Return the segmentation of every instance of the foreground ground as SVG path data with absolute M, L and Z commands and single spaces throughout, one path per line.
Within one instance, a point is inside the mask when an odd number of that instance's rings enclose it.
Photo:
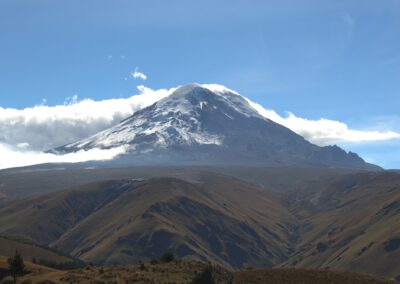
M 154 262 L 141 263 L 133 266 L 87 267 L 82 269 L 66 270 L 68 271 L 57 270 L 34 264 L 27 262 L 26 265 L 29 273 L 24 276 L 19 278 L 19 283 L 30 284 L 77 283 L 91 283 L 95 284 L 110 283 L 157 283 L 161 284 L 174 283 L 178 284 L 191 283 L 196 276 L 202 273 L 209 264 L 198 262 L 191 262 L 173 261 L 168 263 Z M 361 274 L 345 272 L 337 272 L 318 270 L 290 269 L 262 269 L 231 272 L 219 267 L 213 267 L 212 273 L 215 283 L 226 284 L 230 283 L 237 284 L 307 284 L 311 283 L 332 284 L 388 284 L 397 282 L 386 280 L 378 279 L 371 276 Z M 0 257 L 0 270 L 6 268 L 6 257 Z M 5 277 L 0 283 L 11 283 L 11 277 Z
M 378 279 L 368 275 L 349 272 L 343 272 L 322 270 L 292 269 L 267 269 L 251 270 L 235 272 L 235 283 L 238 284 L 309 284 L 362 284 L 366 283 L 371 284 L 393 284 L 397 282 L 388 280 Z

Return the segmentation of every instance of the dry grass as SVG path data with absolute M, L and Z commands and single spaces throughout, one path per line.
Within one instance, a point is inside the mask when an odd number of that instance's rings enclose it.
M 28 263 L 27 267 L 32 272 L 20 278 L 20 282 L 33 284 L 46 283 L 60 283 L 109 284 L 113 283 L 118 284 L 127 284 L 131 283 L 144 284 L 190 284 L 195 275 L 203 270 L 208 264 L 193 261 L 189 262 L 174 261 L 169 263 L 152 263 L 148 262 L 130 266 L 125 265 L 121 266 L 95 267 L 89 266 L 83 269 L 79 269 L 66 271 L 60 271 Z M 226 284 L 230 283 L 239 284 L 310 284 L 314 283 L 319 284 L 395 284 L 395 282 L 376 278 L 371 276 L 357 273 L 320 270 L 288 269 L 261 269 L 241 271 L 232 273 L 220 267 L 214 267 L 214 276 L 217 284 Z M 0 267 L 4 265 L 6 260 L 4 257 L 0 259 Z
M 61 263 L 65 263 L 73 261 L 73 259 L 69 257 L 60 254 L 56 252 L 37 245 L 36 244 L 23 241 L 19 240 L 15 240 L 7 238 L 0 236 L 0 255 L 10 256 L 14 254 L 17 249 L 20 252 L 25 260 L 32 261 L 33 258 L 45 260 L 49 262 Z
M 165 179 L 148 180 L 138 187 L 134 185 L 121 189 L 121 181 L 103 182 L 78 187 L 74 190 L 70 190 L 18 201 L 0 207 L 0 232 L 27 237 L 38 243 L 52 246 L 71 255 L 77 255 L 85 261 L 107 265 L 136 263 L 140 259 L 158 258 L 161 253 L 169 250 L 179 257 L 199 260 L 206 259 L 227 267 L 268 267 L 273 266 L 354 271 L 392 278 L 400 278 L 400 213 L 400 174 L 385 172 L 370 172 L 345 174 L 309 173 L 310 169 L 293 170 L 260 168 L 251 174 L 242 168 L 228 169 L 226 174 L 241 173 L 249 180 L 275 188 L 282 188 L 287 190 L 297 184 L 292 192 L 286 191 L 286 197 L 251 184 L 225 176 L 216 177 L 205 168 L 201 171 L 177 168 L 174 175 L 181 171 L 182 177 L 200 180 L 204 183 L 189 183 L 181 180 Z M 144 170 L 136 172 L 132 176 L 140 177 Z M 129 175 L 127 168 L 123 175 Z
M 348 272 L 343 272 L 320 270 L 290 269 L 262 269 L 258 270 L 252 270 L 236 272 L 235 275 L 235 283 L 238 284 L 314 284 L 312 283 L 319 284 L 394 284 L 394 281 L 384 280 L 378 279 L 371 276 Z
M 32 283 L 38 283 L 43 280 L 48 279 L 48 277 L 53 278 L 55 274 L 56 275 L 66 273 L 66 272 L 59 271 L 51 268 L 31 263 L 32 262 L 26 261 L 25 262 L 25 270 L 30 273 L 25 276 L 20 278 L 21 281 L 24 280 L 28 279 L 32 281 Z M 8 267 L 7 261 L 8 257 L 2 256 L 0 256 L 0 269 L 4 269 Z M 11 277 L 7 277 L 2 281 L 7 281 L 11 279 Z
M 83 269 L 79 269 L 67 271 L 43 271 L 42 273 L 34 272 L 21 278 L 21 280 L 31 281 L 32 284 L 40 283 L 46 281 L 52 281 L 50 283 L 68 283 L 109 284 L 113 283 L 118 284 L 138 283 L 161 284 L 187 284 L 191 283 L 193 277 L 203 269 L 207 264 L 196 262 L 184 262 L 174 261 L 170 263 L 146 263 L 130 266 L 93 267 L 89 266 Z M 216 276 L 220 284 L 228 283 L 232 276 L 230 272 L 222 268 L 216 268 Z

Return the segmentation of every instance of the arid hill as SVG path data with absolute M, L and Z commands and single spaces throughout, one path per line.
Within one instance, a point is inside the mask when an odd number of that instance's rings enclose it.
M 373 172 L 312 175 L 306 180 L 296 179 L 295 171 L 286 172 L 288 181 L 284 181 L 284 172 L 265 172 L 265 180 L 276 174 L 275 181 L 270 183 L 273 190 L 268 190 L 268 184 L 262 182 L 262 170 L 246 177 L 260 181 L 259 185 L 231 177 L 227 174 L 192 171 L 191 181 L 174 178 L 128 179 L 98 182 L 76 187 L 71 189 L 9 202 L 0 209 L 0 234 L 21 238 L 56 249 L 88 262 L 99 264 L 132 264 L 138 261 L 157 258 L 167 250 L 185 260 L 211 261 L 229 269 L 252 267 L 293 267 L 356 271 L 398 279 L 400 274 L 400 225 L 400 174 L 391 172 Z M 275 192 L 280 183 L 287 187 L 282 192 Z

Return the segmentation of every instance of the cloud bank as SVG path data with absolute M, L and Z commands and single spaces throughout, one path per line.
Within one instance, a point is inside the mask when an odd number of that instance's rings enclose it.
M 311 142 L 320 146 L 336 144 L 356 143 L 375 142 L 400 138 L 400 133 L 393 131 L 358 130 L 349 128 L 345 123 L 333 120 L 322 118 L 318 120 L 311 120 L 304 118 L 298 117 L 291 113 L 284 117 L 281 116 L 274 111 L 266 109 L 260 105 L 249 100 L 247 101 L 263 116 L 288 128 L 300 135 Z
M 136 111 L 150 105 L 171 93 L 174 89 L 166 90 L 168 89 L 152 90 L 143 86 L 138 86 L 140 94 L 128 98 L 97 101 L 89 99 L 78 100 L 76 96 L 67 99 L 63 105 L 51 106 L 40 105 L 30 108 L 22 109 L 0 108 L 0 143 L 12 145 L 24 145 L 24 149 L 42 151 L 47 150 L 73 142 L 96 133 L 118 123 L 132 114 Z
M 22 151 L 19 149 L 14 148 L 9 145 L 0 143 L 0 153 L 1 157 L 0 162 L 0 169 L 15 167 L 19 167 L 32 165 L 46 163 L 76 163 L 88 161 L 100 161 L 111 160 L 121 154 L 125 153 L 126 151 L 125 147 L 119 147 L 105 150 L 101 149 L 94 149 L 87 151 L 83 151 L 62 155 L 58 155 L 36 151 Z
M 0 108 L 0 168 L 5 168 L 43 163 L 80 162 L 91 160 L 108 160 L 124 152 L 124 148 L 105 150 L 96 149 L 84 152 L 59 156 L 42 152 L 50 149 L 80 140 L 116 124 L 131 115 L 136 111 L 148 106 L 171 94 L 177 88 L 155 90 L 142 86 L 138 86 L 139 94 L 128 98 L 97 101 L 90 99 L 79 100 L 77 96 L 69 97 L 63 105 L 52 106 L 40 105 L 30 108 L 22 109 Z M 285 118 L 272 110 L 266 109 L 260 105 L 248 100 L 251 105 L 263 116 L 285 126 L 304 137 L 311 142 L 320 145 L 371 142 L 381 141 L 400 138 L 400 133 L 392 131 L 369 131 L 352 129 L 342 122 L 326 119 L 313 120 L 297 117 L 290 112 Z

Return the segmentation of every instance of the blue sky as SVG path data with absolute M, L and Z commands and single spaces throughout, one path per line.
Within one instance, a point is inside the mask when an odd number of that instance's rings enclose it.
M 48 0 L 0 0 L 0 106 L 4 108 L 21 108 L 34 106 L 46 99 L 48 105 L 64 104 L 65 98 L 76 94 L 81 98 L 103 99 L 128 97 L 136 93 L 136 85 L 144 83 L 132 78 L 131 73 L 136 68 L 148 76 L 145 85 L 155 89 L 172 87 L 190 82 L 222 84 L 283 115 L 287 110 L 306 119 L 326 118 L 343 122 L 355 129 L 400 131 L 400 12 L 400 0 L 366 1 L 326 1 L 320 0 L 264 1 L 215 1 L 187 1 L 81 0 L 58 1 Z M 369 160 L 389 168 L 400 168 L 400 141 L 392 141 L 342 144 L 345 149 L 356 151 Z

